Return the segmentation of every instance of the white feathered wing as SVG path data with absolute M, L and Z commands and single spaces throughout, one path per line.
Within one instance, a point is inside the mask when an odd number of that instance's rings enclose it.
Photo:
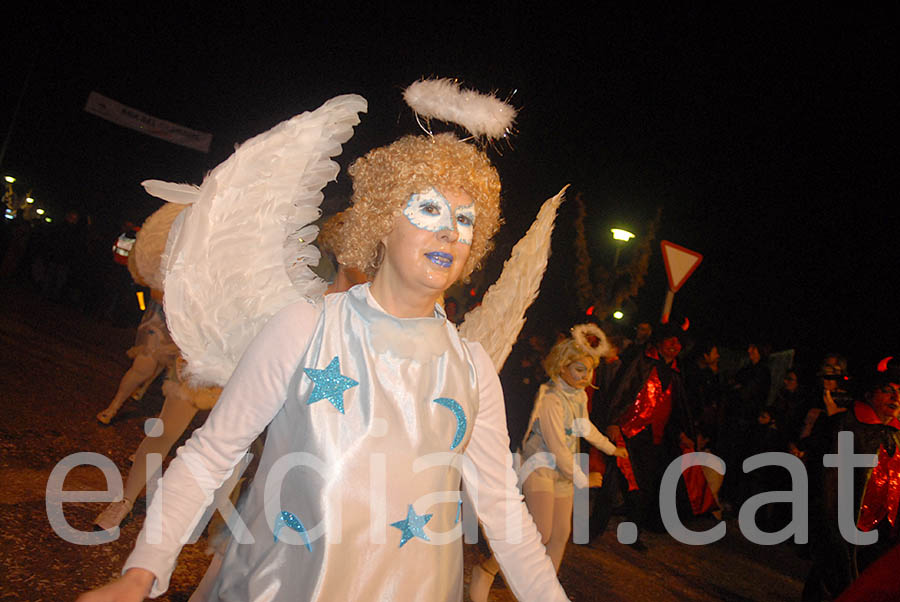
M 164 301 L 169 329 L 187 364 L 187 376 L 192 386 L 224 385 L 250 341 L 272 315 L 287 305 L 302 298 L 313 299 L 322 295 L 327 285 L 308 268 L 317 264 L 320 251 L 311 244 L 319 230 L 310 223 L 319 218 L 324 186 L 338 175 L 339 167 L 331 158 L 341 153 L 341 145 L 349 139 L 368 103 L 358 95 L 344 95 L 329 100 L 316 110 L 298 115 L 245 142 L 225 161 L 208 174 L 199 188 L 150 180 L 146 190 L 172 202 L 193 202 L 174 222 L 163 261 L 165 273 Z
M 537 296 L 549 256 L 551 236 L 558 208 L 564 197 L 567 185 L 558 194 L 544 202 L 535 220 L 525 235 L 514 246 L 499 278 L 487 291 L 480 305 L 466 314 L 466 318 L 459 328 L 460 335 L 469 340 L 479 342 L 491 358 L 498 373 L 506 360 L 525 322 L 525 312 Z

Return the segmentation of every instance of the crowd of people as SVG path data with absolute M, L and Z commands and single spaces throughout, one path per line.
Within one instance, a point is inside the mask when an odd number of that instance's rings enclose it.
M 735 518 L 742 503 L 762 492 L 794 490 L 789 470 L 779 466 L 765 466 L 746 473 L 742 469 L 745 459 L 764 452 L 788 453 L 802 461 L 808 477 L 808 506 L 802 509 L 809 519 L 809 544 L 797 546 L 798 552 L 811 560 L 811 569 L 803 591 L 803 600 L 819 600 L 840 594 L 868 566 L 898 543 L 900 488 L 900 361 L 890 358 L 855 379 L 849 375 L 846 358 L 836 353 L 824 353 L 813 382 L 803 382 L 802 372 L 792 365 L 779 370 L 776 362 L 770 365 L 767 345 L 750 343 L 743 358 L 727 370 L 720 369 L 721 352 L 715 342 L 697 341 L 681 328 L 642 322 L 629 337 L 610 336 L 611 350 L 595 369 L 592 383 L 587 389 L 590 421 L 616 444 L 628 450 L 624 457 L 591 452 L 591 540 L 605 532 L 613 514 L 622 513 L 642 531 L 663 532 L 660 505 L 660 484 L 667 465 L 685 453 L 702 450 L 722 458 L 727 468 L 724 476 L 706 467 L 685 470 L 674 504 L 682 520 L 709 513 L 717 518 Z M 853 480 L 853 524 L 862 532 L 878 531 L 878 542 L 867 546 L 846 540 L 839 524 L 837 467 L 825 461 L 825 455 L 837 453 L 839 432 L 853 432 L 855 453 L 877 455 L 877 465 L 856 468 Z M 768 503 L 762 506 L 754 519 L 761 530 L 775 533 L 791 524 L 794 508 L 788 503 Z M 518 367 L 507 371 L 508 389 L 520 391 L 533 372 L 533 341 L 527 350 L 523 344 Z M 647 549 L 640 536 L 631 545 Z
M 99 217 L 74 208 L 67 211 L 62 219 L 54 220 L 50 223 L 35 219 L 30 220 L 20 214 L 14 218 L 0 221 L 0 279 L 10 282 L 26 283 L 38 292 L 43 299 L 76 309 L 92 319 L 113 324 L 118 327 L 130 327 L 140 319 L 140 309 L 134 294 L 140 289 L 134 284 L 125 266 L 128 245 L 133 244 L 137 227 L 129 221 L 120 221 L 108 215 Z

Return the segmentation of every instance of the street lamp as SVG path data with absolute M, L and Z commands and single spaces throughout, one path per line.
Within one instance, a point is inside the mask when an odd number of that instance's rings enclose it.
M 8 183 L 11 184 L 15 182 L 17 178 L 10 176 L 6 175 L 8 176 L 4 176 L 4 180 Z
M 622 246 L 636 236 L 629 231 L 618 228 L 611 228 L 610 231 L 613 235 L 613 239 L 617 242 L 616 251 L 613 263 L 613 269 L 616 268 L 619 258 Z
M 614 319 L 619 320 L 620 320 L 624 317 L 624 313 L 620 310 L 615 310 L 612 315 Z
M 39 209 L 36 209 L 36 214 L 39 215 L 43 215 L 45 214 L 45 210 L 41 208 L 37 208 Z
M 30 197 L 26 197 L 25 201 L 29 204 L 33 204 L 35 201 L 32 197 L 28 196 Z

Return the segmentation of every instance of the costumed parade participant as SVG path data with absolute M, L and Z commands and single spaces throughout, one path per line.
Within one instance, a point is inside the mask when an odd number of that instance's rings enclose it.
M 500 386 L 493 357 L 479 344 L 461 339 L 436 302 L 450 285 L 471 273 L 491 246 L 490 240 L 499 225 L 499 177 L 482 150 L 449 134 L 405 138 L 371 152 L 350 167 L 354 190 L 337 262 L 367 272 L 372 282 L 323 298 L 325 286 L 307 270 L 317 252 L 307 244 L 316 234 L 306 226 L 317 215 L 321 189 L 338 168 L 330 161 L 352 132 L 366 101 L 350 94 L 330 100 L 315 112 L 299 115 L 240 147 L 259 168 L 252 176 L 236 177 L 249 163 L 230 159 L 213 171 L 200 189 L 178 185 L 152 186 L 167 198 L 182 195 L 196 200 L 170 238 L 165 297 L 170 330 L 198 384 L 230 378 L 214 411 L 172 462 L 148 511 L 148 520 L 120 580 L 84 596 L 82 600 L 138 600 L 164 592 L 184 536 L 191 532 L 211 497 L 259 433 L 268 426 L 265 451 L 209 600 L 269 600 L 462 599 L 459 487 L 461 477 L 515 594 L 522 600 L 567 600 L 515 486 Z M 272 189 L 291 197 L 279 220 L 258 221 L 261 231 L 247 234 L 258 250 L 252 272 L 235 262 L 248 254 L 221 252 L 203 232 L 223 214 L 234 214 L 240 205 L 238 190 L 258 200 L 257 213 L 266 216 Z M 220 284 L 229 276 L 204 263 L 206 257 L 229 257 L 223 268 L 248 280 L 242 291 L 225 297 L 234 314 L 206 334 L 204 317 L 222 318 L 224 312 L 205 309 L 223 294 L 213 286 L 200 292 L 204 279 Z M 505 537 L 513 515 L 517 539 Z
M 122 378 L 115 395 L 108 407 L 97 414 L 98 421 L 108 425 L 129 398 L 140 399 L 148 387 L 164 369 L 172 367 L 178 351 L 169 334 L 162 305 L 163 287 L 160 271 L 160 260 L 172 223 L 185 207 L 181 205 L 167 204 L 148 218 L 138 234 L 127 260 L 128 269 L 135 282 L 151 289 L 151 297 L 138 328 L 135 345 L 126 352 L 133 361 L 132 365 Z
M 659 510 L 659 491 L 663 473 L 670 462 L 683 451 L 693 451 L 693 425 L 681 375 L 676 358 L 680 352 L 682 331 L 673 325 L 662 324 L 653 331 L 651 342 L 623 373 L 613 394 L 609 412 L 610 418 L 607 434 L 613 442 L 627 446 L 629 459 L 618 459 L 615 468 L 605 475 L 598 503 L 603 507 L 601 522 L 604 529 L 609 519 L 610 507 L 610 492 L 616 483 L 612 479 L 623 479 L 627 485 L 626 502 L 631 520 L 640 527 L 662 532 L 663 528 Z M 689 493 L 696 514 L 715 503 L 700 472 L 698 491 Z M 641 549 L 644 545 L 639 539 L 634 545 Z
M 116 527 L 129 515 L 135 502 L 146 486 L 148 475 L 148 458 L 165 458 L 175 443 L 187 429 L 197 412 L 210 410 L 215 404 L 221 389 L 217 387 L 193 387 L 186 382 L 182 374 L 184 362 L 179 356 L 177 347 L 171 339 L 165 324 L 162 307 L 143 320 L 138 332 L 138 342 L 144 341 L 135 360 L 136 367 L 140 359 L 147 368 L 153 363 L 169 369 L 163 386 L 164 402 L 155 427 L 148 432 L 134 454 L 131 468 L 125 482 L 122 499 L 111 503 L 95 518 L 94 525 L 104 530 Z M 167 203 L 148 218 L 141 229 L 129 258 L 129 268 L 136 282 L 146 282 L 155 292 L 163 288 L 160 261 L 172 224 L 185 206 Z M 108 408 L 97 417 L 103 422 L 102 414 L 112 411 L 111 418 L 120 405 Z M 136 368 L 132 367 L 123 379 L 123 384 Z M 120 392 L 113 404 L 119 399 L 123 385 L 120 385 Z M 150 313 L 153 306 L 149 306 L 146 312 Z
M 868 380 L 863 401 L 854 402 L 848 410 L 817 421 L 815 429 L 808 439 L 806 448 L 808 464 L 822 466 L 825 454 L 837 454 L 841 433 L 852 433 L 852 452 L 843 449 L 844 454 L 871 454 L 876 461 L 873 467 L 856 465 L 852 472 L 852 516 L 842 516 L 839 487 L 850 487 L 839 477 L 839 469 L 832 466 L 810 474 L 810 528 L 813 563 L 803 591 L 803 601 L 828 599 L 841 593 L 871 564 L 900 539 L 900 517 L 897 510 L 900 505 L 900 384 L 896 374 L 875 374 Z M 840 520 L 851 521 L 850 526 L 870 537 L 877 533 L 877 541 L 866 544 L 851 540 L 855 535 L 840 524 Z
M 544 369 L 551 379 L 540 387 L 523 442 L 522 451 L 525 459 L 520 470 L 520 479 L 524 477 L 523 490 L 526 503 L 534 519 L 554 569 L 558 572 L 571 530 L 574 488 L 588 488 L 588 476 L 575 462 L 581 436 L 605 454 L 626 458 L 628 454 L 624 447 L 617 447 L 592 424 L 588 417 L 586 387 L 590 384 L 593 372 L 607 347 L 605 334 L 595 325 L 585 324 L 573 328 L 573 336 L 557 343 L 544 360 Z M 470 596 L 474 602 L 486 601 L 495 576 L 501 567 L 494 556 L 473 568 Z M 598 343 L 591 344 L 591 337 Z

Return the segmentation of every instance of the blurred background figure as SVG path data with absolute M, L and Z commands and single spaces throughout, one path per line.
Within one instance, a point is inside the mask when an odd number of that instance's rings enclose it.
M 721 449 L 726 466 L 734 468 L 726 472 L 722 488 L 722 494 L 727 502 L 734 507 L 739 507 L 749 495 L 750 481 L 742 477 L 741 467 L 745 459 L 754 453 L 753 433 L 761 413 L 766 406 L 771 383 L 771 376 L 767 361 L 768 346 L 757 343 L 750 343 L 747 348 L 746 362 L 736 374 L 731 384 L 725 415 L 724 435 Z
M 900 382 L 884 373 L 873 373 L 867 380 L 862 398 L 841 411 L 819 419 L 807 440 L 808 466 L 821 463 L 825 453 L 837 453 L 839 433 L 849 431 L 852 435 L 853 454 L 875 454 L 878 463 L 873 467 L 855 467 L 852 478 L 852 515 L 855 528 L 863 532 L 877 532 L 877 541 L 868 545 L 857 545 L 846 539 L 839 525 L 839 519 L 847 520 L 847 509 L 839 510 L 839 468 L 831 467 L 810 473 L 810 541 L 813 563 L 803 591 L 803 601 L 817 601 L 838 596 L 864 570 L 900 540 L 900 524 L 898 514 L 900 503 Z
M 459 324 L 460 320 L 459 310 L 459 306 L 456 300 L 452 297 L 448 297 L 444 303 L 444 307 L 447 319 L 455 324 Z
M 782 385 L 777 394 L 770 409 L 776 423 L 784 438 L 787 449 L 790 453 L 795 453 L 797 449 L 796 445 L 800 438 L 803 428 L 805 417 L 810 408 L 810 398 L 808 389 L 800 383 L 798 372 L 795 368 L 789 368 L 782 381 Z
M 641 321 L 636 325 L 634 339 L 619 354 L 623 365 L 627 368 L 634 359 L 641 356 L 644 352 L 650 341 L 653 331 L 653 327 L 649 321 Z
M 847 370 L 847 363 L 843 356 L 831 353 L 825 356 L 818 372 L 819 382 L 818 390 L 805 417 L 800 436 L 801 441 L 809 436 L 815 428 L 817 422 L 822 418 L 846 411 L 854 399 L 846 388 L 850 380 Z
M 719 368 L 720 355 L 717 344 L 713 341 L 707 340 L 694 347 L 692 357 L 684 365 L 685 383 L 698 435 L 698 449 L 709 449 L 718 454 L 721 430 L 724 426 L 724 391 Z

